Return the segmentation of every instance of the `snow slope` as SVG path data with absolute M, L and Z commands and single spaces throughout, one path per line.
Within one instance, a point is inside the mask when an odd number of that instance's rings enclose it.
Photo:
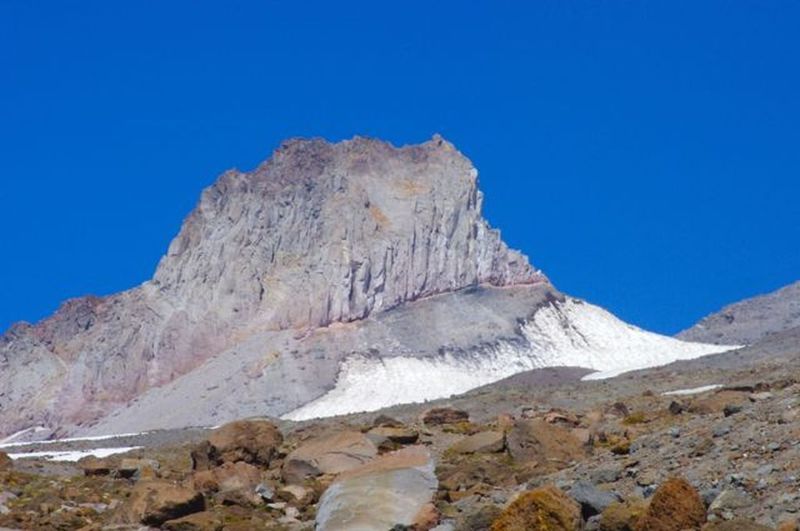
M 364 411 L 371 411 L 396 404 L 427 401 L 461 393 L 523 371 L 550 366 L 578 366 L 598 370 L 585 378 L 594 379 L 614 376 L 628 371 L 667 364 L 671 362 L 729 350 L 736 347 L 685 342 L 645 331 L 622 321 L 602 308 L 574 299 L 567 299 L 564 303 L 555 302 L 543 307 L 520 327 L 524 342 L 501 342 L 465 353 L 461 351 L 445 352 L 436 356 L 383 358 L 367 356 L 350 356 L 342 365 L 334 389 L 317 399 L 285 415 L 284 419 L 301 420 Z

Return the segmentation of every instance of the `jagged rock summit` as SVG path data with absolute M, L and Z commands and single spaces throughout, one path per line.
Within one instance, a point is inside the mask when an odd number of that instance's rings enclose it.
M 449 143 L 438 136 L 423 144 L 396 148 L 382 141 L 362 138 L 336 143 L 315 139 L 286 141 L 270 159 L 251 172 L 228 171 L 206 190 L 160 262 L 152 280 L 130 290 L 106 297 L 87 297 L 68 301 L 52 316 L 35 325 L 16 324 L 0 340 L 0 433 L 40 426 L 59 432 L 108 432 L 217 423 L 249 415 L 286 415 L 301 418 L 446 396 L 538 366 L 572 364 L 606 370 L 628 365 L 634 352 L 649 364 L 705 354 L 715 349 L 649 334 L 624 324 L 599 308 L 563 297 L 520 253 L 509 249 L 481 216 L 482 199 L 474 166 Z

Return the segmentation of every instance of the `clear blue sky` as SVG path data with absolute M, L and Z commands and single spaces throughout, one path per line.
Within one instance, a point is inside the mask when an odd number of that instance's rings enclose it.
M 89 293 L 108 294 L 146 281 L 202 189 L 226 168 L 251 169 L 288 136 L 321 136 L 336 140 L 359 134 L 377 136 L 399 144 L 420 142 L 438 131 L 454 143 L 479 167 L 488 218 L 514 247 L 520 248 L 564 291 L 605 306 L 635 324 L 671 334 L 726 303 L 800 279 L 800 1 L 713 1 L 357 2 L 46 1 L 0 0 L 0 251 L 0 331 L 16 320 L 36 321 L 53 311 L 63 299 Z

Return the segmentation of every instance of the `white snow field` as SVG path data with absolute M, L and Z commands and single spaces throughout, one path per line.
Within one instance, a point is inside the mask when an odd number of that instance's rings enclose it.
M 445 353 L 435 357 L 396 357 L 383 359 L 367 356 L 353 356 L 346 359 L 340 369 L 334 389 L 315 400 L 284 415 L 285 420 L 302 420 L 365 411 L 372 411 L 388 406 L 443 398 L 485 385 L 526 370 L 554 366 L 574 366 L 598 370 L 583 379 L 603 379 L 627 372 L 725 351 L 739 347 L 690 343 L 646 331 L 624 322 L 600 307 L 576 299 L 568 299 L 563 303 L 550 304 L 537 311 L 531 320 L 521 326 L 525 342 L 504 342 L 466 354 L 459 352 Z

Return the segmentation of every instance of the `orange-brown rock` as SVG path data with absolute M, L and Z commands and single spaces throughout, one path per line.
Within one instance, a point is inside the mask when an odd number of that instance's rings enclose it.
M 197 512 L 203 511 L 205 507 L 203 495 L 193 489 L 167 481 L 159 480 L 142 480 L 135 485 L 128 500 L 121 506 L 118 515 L 120 520 L 125 523 L 140 523 L 152 526 L 158 526 L 169 520 L 176 519 Z
M 639 521 L 637 529 L 641 531 L 679 531 L 691 529 L 700 529 L 706 520 L 706 510 L 703 502 L 696 489 L 685 480 L 681 478 L 673 477 L 664 482 L 656 491 L 652 498 L 647 511 Z
M 241 505 L 256 505 L 262 502 L 261 498 L 256 492 L 256 488 L 262 481 L 262 472 L 254 466 L 244 462 L 240 461 L 235 463 L 226 463 L 210 470 L 197 471 L 194 476 L 194 487 L 199 491 L 212 494 L 219 502 Z
M 525 462 L 538 462 L 549 468 L 555 469 L 562 468 L 571 462 L 583 459 L 586 455 L 586 450 L 578 439 L 573 435 L 569 429 L 540 419 L 532 420 L 519 420 L 506 436 L 506 445 L 511 455 L 516 461 Z
M 13 460 L 9 457 L 7 453 L 0 451 L 0 470 L 5 470 L 10 469 L 13 465 Z
M 240 461 L 258 466 L 267 467 L 283 441 L 282 435 L 276 426 L 267 420 L 241 420 L 229 423 L 212 432 L 207 441 L 198 446 L 192 453 L 193 467 L 196 470 L 208 469 L 226 462 L 232 463 Z
M 599 526 L 600 531 L 635 531 L 639 521 L 647 510 L 648 505 L 646 501 L 639 499 L 636 499 L 623 502 L 615 502 L 608 506 L 601 514 Z
M 509 505 L 492 524 L 491 531 L 524 531 L 535 530 L 558 531 L 575 531 L 579 529 L 581 524 L 581 515 L 579 505 L 571 499 L 561 490 L 553 486 L 545 486 L 524 493 Z

